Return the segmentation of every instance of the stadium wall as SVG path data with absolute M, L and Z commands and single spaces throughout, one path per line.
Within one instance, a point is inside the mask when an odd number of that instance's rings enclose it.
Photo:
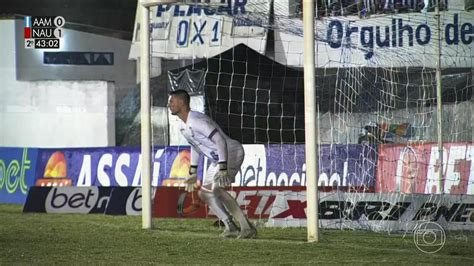
M 61 40 L 61 49 L 52 49 L 48 50 L 34 49 L 24 49 L 24 38 L 23 34 L 24 20 L 22 19 L 15 20 L 16 56 L 17 73 L 16 74 L 17 80 L 22 81 L 61 80 L 77 81 L 78 80 L 93 80 L 110 81 L 114 82 L 116 98 L 118 100 L 124 97 L 130 90 L 136 86 L 136 71 L 135 62 L 128 60 L 128 52 L 130 48 L 131 42 L 126 40 L 75 30 L 67 28 L 67 23 L 64 29 L 64 36 Z M 58 56 L 59 61 L 69 60 L 73 57 L 67 53 L 82 53 L 84 57 L 76 56 L 75 62 L 67 64 L 45 63 L 45 52 L 59 52 L 65 57 Z M 103 55 L 101 62 L 94 62 L 93 58 L 97 59 Z M 84 61 L 84 58 L 89 59 L 89 61 Z M 83 57 L 83 61 L 78 59 Z
M 98 147 L 115 145 L 115 120 L 114 116 L 115 102 L 115 87 L 112 82 L 102 81 L 56 81 L 52 80 L 30 81 L 21 81 L 17 80 L 18 68 L 17 53 L 15 39 L 15 20 L 0 20 L 0 30 L 4 37 L 0 54 L 0 80 L 2 80 L 2 87 L 0 91 L 0 147 Z

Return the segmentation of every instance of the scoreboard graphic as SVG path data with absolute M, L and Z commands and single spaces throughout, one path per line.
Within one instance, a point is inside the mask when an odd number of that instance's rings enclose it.
M 63 27 L 66 21 L 62 16 L 25 16 L 24 21 L 24 29 L 25 49 L 60 49 L 60 40 L 64 35 L 64 31 Z

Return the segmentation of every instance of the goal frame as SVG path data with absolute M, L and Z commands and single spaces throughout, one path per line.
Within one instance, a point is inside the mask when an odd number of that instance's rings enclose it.
M 305 157 L 307 182 L 306 187 L 307 209 L 307 238 L 308 242 L 317 242 L 319 239 L 318 216 L 318 187 L 317 176 L 319 167 L 318 148 L 319 142 L 318 121 L 315 84 L 315 68 L 314 7 L 314 0 L 303 0 L 303 9 L 308 11 L 303 14 L 304 59 L 304 83 L 305 105 Z M 151 190 L 151 153 L 152 149 L 151 134 L 151 116 L 150 93 L 150 35 L 148 30 L 140 30 L 140 84 L 141 120 L 142 188 L 142 227 L 145 229 L 152 229 Z M 140 11 L 138 12 L 140 19 L 141 29 L 149 29 L 149 9 L 154 6 L 162 4 L 171 4 L 183 2 L 186 4 L 195 3 L 199 3 L 205 6 L 212 6 L 215 1 L 216 5 L 220 0 L 197 1 L 195 0 L 140 0 L 139 5 Z

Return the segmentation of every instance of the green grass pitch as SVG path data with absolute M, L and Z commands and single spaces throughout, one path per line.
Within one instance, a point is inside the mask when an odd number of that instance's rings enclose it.
M 424 254 L 415 247 L 412 235 L 390 235 L 360 231 L 322 230 L 321 240 L 317 243 L 306 243 L 306 228 L 259 228 L 258 238 L 247 240 L 223 239 L 219 237 L 221 229 L 213 226 L 213 220 L 195 219 L 153 219 L 154 230 L 141 230 L 141 217 L 123 216 L 88 215 L 34 214 L 23 214 L 21 205 L 0 205 L 0 265 L 23 264 L 49 264 L 53 263 L 80 264 L 229 264 L 292 264 L 313 263 L 324 264 L 328 263 L 345 264 L 379 264 L 386 263 L 402 265 L 410 265 L 414 263 L 431 264 L 474 265 L 474 240 L 472 236 L 460 238 L 448 238 L 443 249 L 434 254 Z

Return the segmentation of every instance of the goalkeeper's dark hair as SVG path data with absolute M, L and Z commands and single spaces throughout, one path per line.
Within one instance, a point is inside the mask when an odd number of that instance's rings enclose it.
M 184 90 L 180 89 L 180 90 L 173 91 L 168 94 L 171 96 L 173 96 L 178 97 L 184 101 L 189 107 L 190 103 L 190 97 L 188 93 Z

